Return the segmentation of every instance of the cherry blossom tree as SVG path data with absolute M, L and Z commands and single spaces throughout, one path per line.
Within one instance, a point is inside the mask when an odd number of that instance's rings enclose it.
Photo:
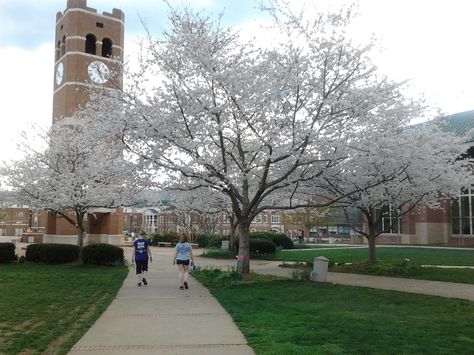
M 345 204 L 346 213 L 349 208 L 357 208 L 364 218 L 366 229 L 359 227 L 358 219 L 354 219 L 354 214 L 346 214 L 349 222 L 356 231 L 367 238 L 369 247 L 368 263 L 372 264 L 376 263 L 376 239 L 379 235 L 390 231 L 398 221 L 396 217 L 382 229 L 380 227 L 382 218 L 386 217 L 385 211 L 391 209 L 398 218 L 413 211 L 419 206 L 435 208 L 441 208 L 443 200 L 459 194 L 462 188 L 470 185 L 472 180 L 469 161 L 459 159 L 466 150 L 465 137 L 460 137 L 444 132 L 440 126 L 434 123 L 427 123 L 420 126 L 374 132 L 368 137 L 353 144 L 353 153 L 340 170 L 338 181 L 331 188 L 335 195 L 345 195 L 349 191 L 357 191 L 338 202 Z
M 31 146 L 26 136 L 21 146 L 24 152 L 24 158 L 6 165 L 2 170 L 7 186 L 16 193 L 16 200 L 33 208 L 40 208 L 61 216 L 77 229 L 78 245 L 82 250 L 85 228 L 85 216 L 96 208 L 114 208 L 135 203 L 141 200 L 141 175 L 135 172 L 135 165 L 123 158 L 122 146 L 117 139 L 103 132 L 95 120 L 82 117 L 74 117 L 61 120 L 53 124 L 49 131 L 38 134 L 37 141 L 43 141 L 42 148 Z M 74 218 L 67 212 L 74 211 Z
M 137 72 L 128 72 L 128 85 L 119 96 L 103 91 L 101 98 L 92 102 L 98 104 L 96 118 L 115 131 L 129 151 L 135 154 L 143 165 L 166 177 L 159 182 L 161 188 L 173 190 L 211 189 L 226 197 L 238 224 L 239 243 L 238 272 L 249 273 L 249 225 L 257 214 L 268 209 L 290 209 L 308 207 L 324 207 L 365 187 L 359 186 L 332 199 L 306 201 L 294 199 L 310 180 L 313 196 L 330 196 L 325 189 L 330 188 L 338 181 L 339 168 L 352 154 L 351 144 L 375 129 L 401 126 L 424 111 L 420 100 L 407 98 L 403 93 L 404 83 L 393 82 L 378 73 L 370 58 L 373 41 L 363 45 L 355 45 L 346 33 L 352 18 L 351 10 L 325 14 L 308 11 L 295 14 L 288 8 L 272 2 L 267 9 L 274 19 L 274 26 L 270 28 L 272 45 L 262 47 L 212 18 L 188 9 L 170 11 L 170 27 L 159 40 L 148 37 Z

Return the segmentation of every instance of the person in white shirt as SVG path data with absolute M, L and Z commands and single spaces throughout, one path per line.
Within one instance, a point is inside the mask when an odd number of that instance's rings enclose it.
M 173 260 L 173 265 L 177 264 L 178 268 L 179 287 L 181 290 L 190 288 L 187 281 L 190 260 L 194 262 L 193 257 L 191 244 L 188 241 L 188 236 L 183 233 L 180 237 L 179 243 L 176 244 L 175 249 L 175 254 Z

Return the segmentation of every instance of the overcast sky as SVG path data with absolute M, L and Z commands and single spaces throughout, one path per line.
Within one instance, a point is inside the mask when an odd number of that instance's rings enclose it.
M 359 0 L 358 36 L 367 36 L 373 32 L 379 39 L 385 50 L 373 59 L 382 71 L 397 80 L 411 79 L 413 93 L 423 92 L 430 103 L 448 114 L 474 109 L 474 53 L 472 17 L 474 6 L 474 0 Z M 16 146 L 21 131 L 29 128 L 32 123 L 47 127 L 51 122 L 53 82 L 55 16 L 57 11 L 64 11 L 67 0 L 0 0 L 0 161 L 18 157 Z M 95 8 L 100 12 L 110 12 L 114 6 L 125 12 L 125 55 L 130 55 L 129 51 L 137 37 L 144 33 L 138 14 L 144 19 L 153 34 L 158 35 L 167 24 L 166 6 L 163 1 L 127 0 L 88 0 L 88 6 Z M 224 24 L 246 28 L 250 27 L 255 31 L 255 22 L 261 20 L 262 16 L 253 0 L 191 0 L 186 2 L 196 8 L 215 13 L 224 11 Z M 318 0 L 318 3 L 330 2 L 332 6 L 349 2 L 344 0 Z M 178 4 L 177 0 L 171 0 L 171 4 Z M 301 0 L 290 0 L 300 4 Z

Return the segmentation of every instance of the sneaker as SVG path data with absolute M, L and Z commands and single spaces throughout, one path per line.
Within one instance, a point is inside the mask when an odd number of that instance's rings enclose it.
M 189 288 L 188 285 L 187 281 L 185 281 L 184 284 L 185 289 L 188 289 Z
M 142 278 L 142 281 L 144 285 L 148 285 L 146 278 Z
M 141 281 L 140 283 L 139 281 L 137 284 L 138 287 L 141 287 L 142 285 Z
M 179 289 L 182 290 L 185 288 L 182 286 L 180 286 Z

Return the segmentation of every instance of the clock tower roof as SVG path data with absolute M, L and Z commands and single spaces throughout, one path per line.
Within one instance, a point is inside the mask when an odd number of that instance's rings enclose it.
M 57 12 L 56 17 L 56 23 L 71 9 L 82 9 L 88 12 L 93 13 L 97 13 L 97 10 L 93 8 L 87 6 L 87 0 L 68 0 L 66 9 L 62 12 Z M 120 20 L 123 22 L 125 18 L 124 17 L 124 12 L 119 9 L 113 8 L 111 13 L 107 12 L 103 12 L 102 15 Z

